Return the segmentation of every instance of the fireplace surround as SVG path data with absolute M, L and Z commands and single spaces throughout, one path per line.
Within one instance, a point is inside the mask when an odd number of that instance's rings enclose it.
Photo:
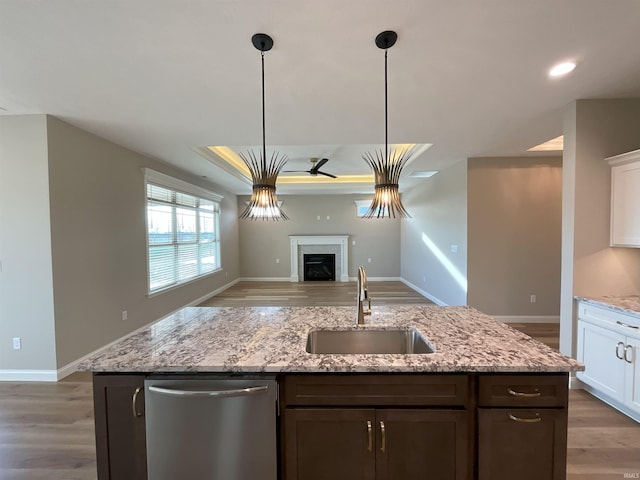
M 291 271 L 290 282 L 298 282 L 304 278 L 304 265 L 303 254 L 335 254 L 335 277 L 336 281 L 345 282 L 349 282 L 348 267 L 348 243 L 349 235 L 290 235 L 291 253 Z

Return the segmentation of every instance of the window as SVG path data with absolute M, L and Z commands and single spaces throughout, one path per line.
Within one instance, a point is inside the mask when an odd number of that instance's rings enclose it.
M 146 198 L 149 293 L 154 293 L 189 281 L 220 269 L 219 204 L 220 196 L 197 187 L 150 170 L 145 170 Z
M 355 201 L 356 207 L 356 215 L 359 217 L 363 217 L 366 213 L 371 205 L 372 201 L 373 200 L 357 200 Z

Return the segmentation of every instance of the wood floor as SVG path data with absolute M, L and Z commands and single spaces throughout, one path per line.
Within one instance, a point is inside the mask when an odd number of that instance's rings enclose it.
M 91 376 L 86 373 L 76 373 L 57 383 L 0 382 L 0 480 L 96 480 L 96 475 Z M 640 425 L 583 391 L 571 390 L 569 396 L 569 416 L 567 480 L 617 480 L 625 478 L 640 478 Z M 351 305 L 355 300 L 355 283 L 310 285 L 306 284 L 242 282 L 236 285 L 219 296 L 206 302 L 205 305 L 282 305 L 337 304 Z M 398 282 L 369 282 L 373 306 L 396 303 L 423 303 L 428 301 Z M 526 332 L 552 345 L 557 344 L 557 325 L 521 324 L 516 326 Z

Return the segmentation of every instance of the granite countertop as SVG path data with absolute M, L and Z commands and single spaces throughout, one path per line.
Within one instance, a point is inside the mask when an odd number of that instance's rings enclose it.
M 590 298 L 578 296 L 574 298 L 581 301 L 622 313 L 633 316 L 640 319 L 640 297 L 636 295 L 632 295 L 628 296 L 606 296 Z
M 355 328 L 355 307 L 195 307 L 185 308 L 123 340 L 81 363 L 79 370 L 102 372 L 322 372 L 563 372 L 583 370 L 583 366 L 575 360 L 562 355 L 534 339 L 469 307 L 411 306 L 373 307 L 373 314 L 366 318 L 367 325 L 356 328 L 416 327 L 429 341 L 437 353 L 422 355 L 361 355 L 310 354 L 305 351 L 307 332 L 316 328 L 347 329 Z

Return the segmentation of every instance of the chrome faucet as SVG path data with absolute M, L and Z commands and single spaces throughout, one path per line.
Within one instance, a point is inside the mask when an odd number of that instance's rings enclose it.
M 358 270 L 357 283 L 357 314 L 356 321 L 358 325 L 365 325 L 364 317 L 371 314 L 371 300 L 368 294 L 366 275 L 364 267 L 360 266 Z M 363 304 L 364 300 L 368 301 L 368 309 L 364 311 Z

